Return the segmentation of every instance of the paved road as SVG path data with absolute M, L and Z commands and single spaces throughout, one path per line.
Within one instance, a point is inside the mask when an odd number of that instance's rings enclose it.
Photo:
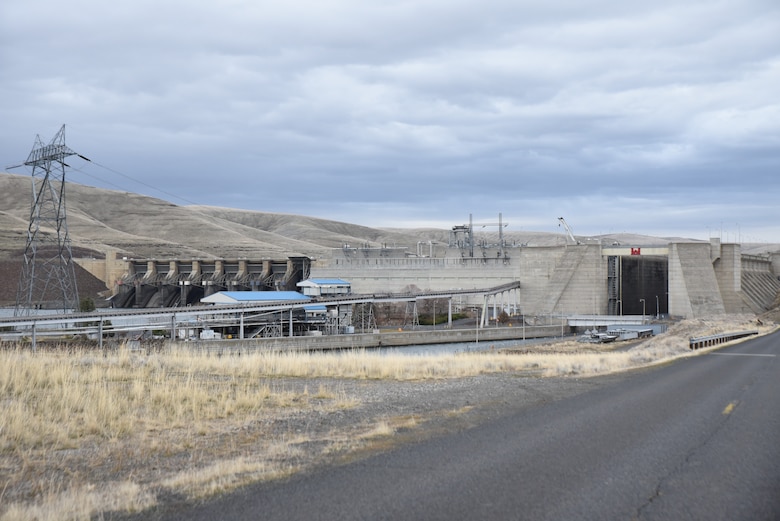
M 780 359 L 780 332 L 708 354 L 637 373 L 576 396 L 533 408 L 517 411 L 471 429 L 402 448 L 358 462 L 291 479 L 282 483 L 257 485 L 205 505 L 165 514 L 169 519 L 366 520 L 394 519 L 413 520 L 493 519 L 572 520 L 780 520 Z

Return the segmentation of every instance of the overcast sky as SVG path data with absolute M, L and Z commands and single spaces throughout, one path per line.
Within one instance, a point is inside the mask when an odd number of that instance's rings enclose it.
M 4 0 L 0 7 L 0 168 L 24 162 L 38 134 L 47 143 L 65 123 L 67 144 L 94 163 L 73 158 L 69 181 L 146 194 L 184 205 L 192 203 L 316 216 L 372 226 L 451 226 L 474 221 L 496 221 L 500 212 L 511 230 L 554 231 L 562 215 L 578 235 L 618 232 L 749 241 L 780 241 L 780 3 L 776 0 L 609 0 L 406 0 L 168 1 Z

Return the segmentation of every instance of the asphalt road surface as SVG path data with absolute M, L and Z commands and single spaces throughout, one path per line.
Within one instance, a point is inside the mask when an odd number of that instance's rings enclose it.
M 473 428 L 407 446 L 357 462 L 296 477 L 284 482 L 254 485 L 211 502 L 156 514 L 164 519 L 359 520 L 401 519 L 406 520 L 502 519 L 557 520 L 780 520 L 780 359 L 780 332 L 707 354 L 613 380 L 584 393 L 535 407 L 514 411 Z

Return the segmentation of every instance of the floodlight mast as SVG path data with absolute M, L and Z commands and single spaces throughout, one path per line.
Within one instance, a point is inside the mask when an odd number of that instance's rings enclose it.
M 33 148 L 24 164 L 32 168 L 32 203 L 15 310 L 15 316 L 30 315 L 33 309 L 49 308 L 69 312 L 80 308 L 71 246 L 66 219 L 65 178 L 66 158 L 78 154 L 65 145 L 65 126 L 64 124 L 48 145 L 44 145 L 38 135 Z

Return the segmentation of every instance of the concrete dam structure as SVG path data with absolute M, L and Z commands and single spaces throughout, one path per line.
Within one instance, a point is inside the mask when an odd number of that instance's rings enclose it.
M 350 282 L 354 294 L 376 294 L 465 290 L 519 283 L 519 289 L 492 296 L 493 304 L 514 313 L 529 315 L 668 315 L 691 318 L 727 313 L 762 313 L 777 305 L 779 288 L 780 253 L 763 256 L 741 254 L 739 244 L 722 244 L 717 238 L 707 242 L 673 242 L 666 245 L 604 245 L 596 240 L 551 246 L 508 245 L 504 243 L 472 245 L 469 241 L 453 240 L 449 245 L 431 244 L 411 252 L 407 248 L 366 247 L 334 249 L 326 258 L 293 257 L 275 260 L 265 259 L 170 260 L 109 258 L 105 261 L 83 260 L 78 262 L 113 288 L 113 307 L 128 308 L 184 306 L 198 304 L 201 298 L 223 290 L 295 290 L 298 282 L 311 278 L 337 278 Z M 485 304 L 481 297 L 462 295 L 452 303 L 457 308 L 475 308 Z
M 149 260 L 123 259 L 119 262 L 121 274 L 114 267 L 114 295 L 112 299 L 113 306 L 119 308 L 180 307 L 200 304 L 200 299 L 221 291 L 293 291 L 297 289 L 296 284 L 309 276 L 310 261 L 309 257 L 292 257 L 279 260 L 220 259 L 212 260 L 193 259 L 185 260 Z
M 397 249 L 345 247 L 334 251 L 329 259 L 312 261 L 311 272 L 313 277 L 336 277 L 349 280 L 355 293 L 402 292 L 415 287 L 427 292 L 495 286 L 516 281 L 521 285 L 512 297 L 516 302 L 500 302 L 502 306 L 516 305 L 518 312 L 527 315 L 607 314 L 612 315 L 668 315 L 691 318 L 725 313 L 764 312 L 773 306 L 780 290 L 777 274 L 780 267 L 780 254 L 764 257 L 741 255 L 739 244 L 724 244 L 715 238 L 709 242 L 676 242 L 663 246 L 640 246 L 603 245 L 598 241 L 552 246 L 481 245 L 476 256 L 469 244 L 451 244 L 446 248 L 431 248 L 428 255 L 410 255 Z M 459 304 L 464 307 L 477 306 L 481 303 L 463 299 Z

